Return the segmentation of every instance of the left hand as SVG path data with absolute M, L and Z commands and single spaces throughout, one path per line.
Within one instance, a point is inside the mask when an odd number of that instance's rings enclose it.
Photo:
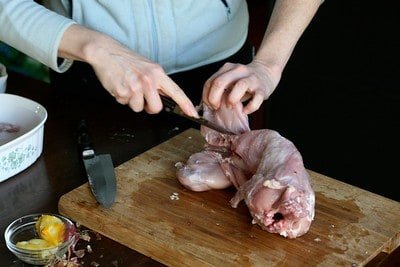
M 215 110 L 219 108 L 221 103 L 222 98 L 225 92 L 228 91 L 227 98 L 227 105 L 231 107 L 235 105 L 240 101 L 244 101 L 250 98 L 252 99 L 250 100 L 243 110 L 247 115 L 259 109 L 264 100 L 266 100 L 272 93 L 276 87 L 281 77 L 281 72 L 274 71 L 264 63 L 256 59 L 247 65 L 230 63 L 226 63 L 213 75 L 206 81 L 203 90 L 203 102 Z

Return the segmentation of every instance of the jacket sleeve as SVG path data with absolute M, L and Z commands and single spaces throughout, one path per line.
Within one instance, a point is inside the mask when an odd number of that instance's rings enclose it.
M 66 59 L 59 62 L 57 60 L 58 47 L 65 30 L 71 25 L 75 23 L 74 21 L 58 14 L 38 4 L 31 0 L 0 0 L 0 41 L 5 43 L 35 59 L 57 72 L 65 72 L 71 65 L 73 61 Z

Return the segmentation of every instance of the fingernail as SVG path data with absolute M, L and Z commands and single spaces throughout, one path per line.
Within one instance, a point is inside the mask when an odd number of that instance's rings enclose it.
M 200 118 L 200 117 L 196 109 L 191 109 L 190 115 L 195 118 Z

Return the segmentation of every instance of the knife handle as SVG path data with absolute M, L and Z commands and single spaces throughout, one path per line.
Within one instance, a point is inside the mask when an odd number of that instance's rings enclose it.
M 81 120 L 78 125 L 78 143 L 80 151 L 81 152 L 83 152 L 87 150 L 94 150 L 93 148 L 93 144 L 87 130 L 87 125 L 85 120 Z
M 173 112 L 175 108 L 178 105 L 173 101 L 175 100 L 173 100 L 168 97 L 161 95 L 160 96 L 160 97 L 164 107 L 164 110 L 168 112 Z

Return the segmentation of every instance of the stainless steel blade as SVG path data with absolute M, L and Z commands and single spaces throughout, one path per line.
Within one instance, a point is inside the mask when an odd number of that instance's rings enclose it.
M 201 125 L 203 125 L 209 128 L 224 134 L 234 135 L 234 133 L 212 122 L 207 120 L 202 117 L 198 118 L 190 117 L 183 113 L 179 107 L 178 107 L 174 109 L 173 113 L 174 113 L 181 116 L 186 118 L 197 123 Z
M 205 126 L 209 128 L 224 134 L 234 135 L 234 133 L 210 121 L 202 117 L 198 118 L 190 117 L 192 116 L 187 116 L 175 102 L 167 97 L 163 96 L 161 96 L 161 100 L 162 100 L 164 106 L 164 110 L 186 118 L 190 120 Z
M 83 159 L 88 178 L 89 183 L 93 194 L 98 202 L 103 206 L 107 208 L 111 206 L 114 203 L 116 194 L 116 180 L 114 170 L 114 168 L 110 154 L 103 154 L 98 156 L 94 155 L 93 157 L 86 157 Z

